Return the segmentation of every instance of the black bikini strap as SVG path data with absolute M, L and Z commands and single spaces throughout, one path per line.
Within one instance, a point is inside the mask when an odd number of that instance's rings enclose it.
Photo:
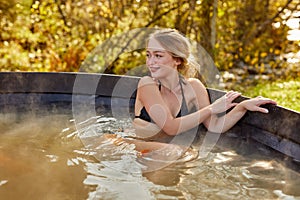
M 184 83 L 184 79 L 182 75 L 179 74 L 179 82 L 181 90 L 182 96 L 182 102 L 181 111 L 183 115 L 184 113 L 184 115 L 188 113 L 188 109 L 187 104 L 185 98 L 185 97 L 183 89 L 183 85 L 182 84 Z
M 180 86 L 183 99 L 185 99 L 185 96 L 184 95 L 182 83 L 183 83 L 183 79 L 179 74 L 180 78 L 179 76 L 179 82 Z

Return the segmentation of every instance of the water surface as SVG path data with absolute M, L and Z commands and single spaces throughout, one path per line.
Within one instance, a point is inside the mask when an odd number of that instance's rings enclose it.
M 102 136 L 106 133 L 114 133 L 122 136 L 133 133 L 124 130 L 131 130 L 131 119 L 117 119 L 106 116 L 100 116 L 85 122 L 83 131 L 89 137 L 82 141 L 78 136 L 72 116 L 65 114 L 53 114 L 41 116 L 30 115 L 2 114 L 0 120 L 0 199 L 128 199 L 273 199 L 296 199 L 300 197 L 299 184 L 300 174 L 287 168 L 276 159 L 262 153 L 265 150 L 258 150 L 245 154 L 241 154 L 233 148 L 232 149 L 217 147 L 204 158 L 199 158 L 184 162 L 177 162 L 163 169 L 143 174 L 143 165 L 138 162 L 138 155 L 133 146 L 124 144 L 116 146 L 113 140 Z

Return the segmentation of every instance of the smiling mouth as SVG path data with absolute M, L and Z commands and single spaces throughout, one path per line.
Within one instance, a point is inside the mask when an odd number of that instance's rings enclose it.
M 149 67 L 150 71 L 153 72 L 154 72 L 160 69 L 160 67 Z

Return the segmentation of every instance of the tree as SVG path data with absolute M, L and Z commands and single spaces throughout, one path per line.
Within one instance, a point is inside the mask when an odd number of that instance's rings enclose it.
M 299 41 L 288 41 L 286 37 L 289 29 L 286 24 L 287 18 L 300 10 L 300 6 L 297 0 L 248 0 L 204 0 L 200 1 L 190 0 L 147 1 L 125 0 L 115 1 L 101 0 L 41 0 L 33 1 L 29 0 L 17 1 L 8 1 L 0 0 L 0 64 L 1 70 L 52 71 L 78 71 L 84 59 L 100 44 L 121 33 L 143 27 L 162 27 L 175 28 L 187 36 L 198 45 L 199 51 L 205 49 L 221 71 L 229 70 L 236 74 L 251 75 L 264 74 L 270 77 L 275 73 L 276 77 L 285 76 L 289 73 L 298 75 L 299 71 L 294 65 L 279 58 L 285 54 L 298 52 Z M 144 62 L 144 52 L 140 50 L 134 52 L 123 54 L 121 47 L 115 59 L 111 60 L 106 72 L 120 74 L 125 73 Z M 103 46 L 102 52 L 107 52 L 110 46 Z M 212 64 L 200 58 L 207 66 Z M 124 42 L 125 46 L 131 45 Z M 273 26 L 277 23 L 281 26 Z

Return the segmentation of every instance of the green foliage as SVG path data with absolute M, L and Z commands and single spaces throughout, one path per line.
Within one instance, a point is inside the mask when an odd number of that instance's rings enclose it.
M 286 39 L 289 29 L 286 24 L 288 17 L 300 10 L 297 0 L 268 0 L 264 1 L 256 0 L 247 1 L 243 0 L 211 0 L 193 1 L 179 0 L 157 1 L 132 0 L 112 1 L 104 0 L 100 1 L 84 0 L 36 0 L 10 1 L 0 0 L 0 71 L 78 71 L 82 63 L 86 59 L 85 65 L 92 64 L 89 59 L 90 53 L 96 49 L 102 52 L 97 58 L 93 57 L 98 62 L 87 68 L 98 73 L 107 63 L 110 58 L 111 64 L 105 72 L 121 74 L 134 72 L 133 67 L 143 65 L 144 60 L 142 51 L 126 52 L 123 56 L 122 48 L 113 50 L 113 54 L 108 53 L 111 46 L 107 45 L 97 49 L 101 45 L 114 36 L 136 28 L 147 27 L 166 27 L 175 28 L 197 43 L 202 45 L 213 59 L 219 70 L 239 74 L 240 78 L 233 79 L 237 84 L 254 75 L 266 75 L 270 80 L 280 77 L 286 78 L 300 76 L 298 63 L 287 62 L 282 56 L 292 53 L 296 54 L 299 50 L 299 41 L 290 41 Z M 138 72 L 144 74 L 144 69 L 140 68 Z M 130 44 L 118 42 L 126 46 Z M 115 54 L 119 58 L 114 58 Z
M 252 97 L 261 96 L 269 98 L 275 100 L 279 106 L 281 106 L 292 109 L 296 111 L 300 112 L 300 103 L 299 105 L 300 97 L 300 78 L 294 79 L 296 80 L 277 81 L 270 83 L 266 82 L 262 82 L 256 85 L 257 86 L 243 87 L 236 87 L 236 89 L 242 92 L 244 96 Z

